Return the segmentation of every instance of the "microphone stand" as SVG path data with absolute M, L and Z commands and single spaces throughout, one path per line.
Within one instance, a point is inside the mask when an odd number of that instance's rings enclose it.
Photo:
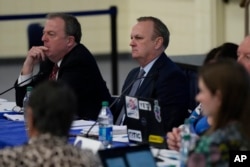
M 119 97 L 117 97 L 109 107 L 109 108 L 113 107 L 114 104 L 117 103 L 118 99 L 119 101 L 120 99 L 124 94 L 132 85 L 133 84 L 135 84 L 133 83 L 139 79 L 142 79 L 154 77 L 155 75 L 154 73 L 153 75 L 140 77 L 136 78 L 130 82 L 128 86 L 124 89 Z M 90 132 L 93 128 L 98 122 L 97 120 L 92 126 L 91 124 L 91 127 L 89 129 L 86 133 L 85 137 L 87 137 L 87 138 L 91 136 L 89 134 Z M 95 137 L 95 135 L 92 136 Z
M 140 77 L 136 78 L 133 80 L 132 79 L 132 83 L 131 81 L 128 86 L 124 89 L 119 97 L 117 97 L 109 107 L 109 108 L 113 107 L 114 104 L 119 100 L 120 100 L 120 99 L 124 94 L 134 83 L 136 81 L 140 79 L 150 78 L 155 76 L 155 74 L 152 74 L 154 75 Z
M 0 96 L 4 94 L 18 86 L 19 86 L 24 83 L 32 79 L 33 79 L 38 76 L 43 75 L 43 73 L 38 73 L 38 74 L 31 77 L 17 84 L 12 87 L 11 87 L 8 89 L 0 93 Z

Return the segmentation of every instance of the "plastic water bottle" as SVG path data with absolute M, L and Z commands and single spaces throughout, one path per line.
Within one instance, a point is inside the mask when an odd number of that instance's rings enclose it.
M 190 121 L 189 119 L 185 119 L 185 122 L 181 129 L 181 139 L 180 156 L 180 167 L 185 167 L 187 163 L 188 155 L 189 152 L 193 144 L 191 138 L 192 137 L 190 125 Z
M 25 112 L 29 99 L 32 89 L 31 85 L 30 87 L 29 85 L 26 89 L 26 93 L 23 99 L 23 105 L 22 110 L 25 116 Z
M 108 105 L 109 105 L 107 101 L 103 101 L 102 103 L 102 107 L 98 117 L 99 129 L 99 141 L 101 141 L 105 148 L 110 148 L 112 144 L 113 130 L 113 117 L 112 113 L 109 108 Z

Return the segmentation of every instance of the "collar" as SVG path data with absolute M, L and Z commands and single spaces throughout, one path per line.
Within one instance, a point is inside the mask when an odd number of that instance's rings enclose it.
M 62 63 L 62 59 L 57 62 L 57 66 L 60 67 L 61 63 Z
M 144 76 L 146 76 L 154 64 L 155 62 L 160 56 L 159 56 L 154 59 L 143 68 L 145 72 Z M 139 68 L 142 69 L 142 67 Z

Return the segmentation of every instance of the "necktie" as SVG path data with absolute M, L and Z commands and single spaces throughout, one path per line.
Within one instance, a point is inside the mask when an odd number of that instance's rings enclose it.
M 56 64 L 58 63 L 55 63 L 51 73 L 49 77 L 49 80 L 56 80 L 57 78 L 57 73 L 59 69 L 58 65 Z
M 131 89 L 128 95 L 130 96 L 134 96 L 136 93 L 136 92 L 140 86 L 142 80 L 141 76 L 142 78 L 145 73 L 146 72 L 142 69 L 141 69 Z M 125 107 L 123 106 L 121 111 L 117 119 L 116 124 L 117 125 L 122 125 L 124 120 L 125 112 Z

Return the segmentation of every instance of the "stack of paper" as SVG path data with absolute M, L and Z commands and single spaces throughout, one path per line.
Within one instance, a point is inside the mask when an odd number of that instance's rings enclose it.
M 113 135 L 123 135 L 127 134 L 127 126 L 121 126 L 113 125 Z M 99 126 L 97 125 L 95 125 L 91 130 L 89 133 L 89 135 L 98 135 Z M 87 126 L 83 127 L 83 128 L 81 132 L 82 134 L 86 134 L 89 130 L 91 127 L 92 126 Z
M 14 107 L 16 106 L 16 103 L 14 102 L 10 102 L 1 100 L 0 103 L 0 112 L 12 112 Z
M 22 114 L 5 114 L 7 113 L 3 114 L 4 117 L 10 120 L 15 121 L 24 121 L 24 115 Z
M 95 125 L 95 121 L 91 121 L 81 120 L 76 120 L 75 122 L 74 120 L 71 126 L 71 129 L 83 129 L 85 127 L 89 127 L 93 125 L 94 123 Z

